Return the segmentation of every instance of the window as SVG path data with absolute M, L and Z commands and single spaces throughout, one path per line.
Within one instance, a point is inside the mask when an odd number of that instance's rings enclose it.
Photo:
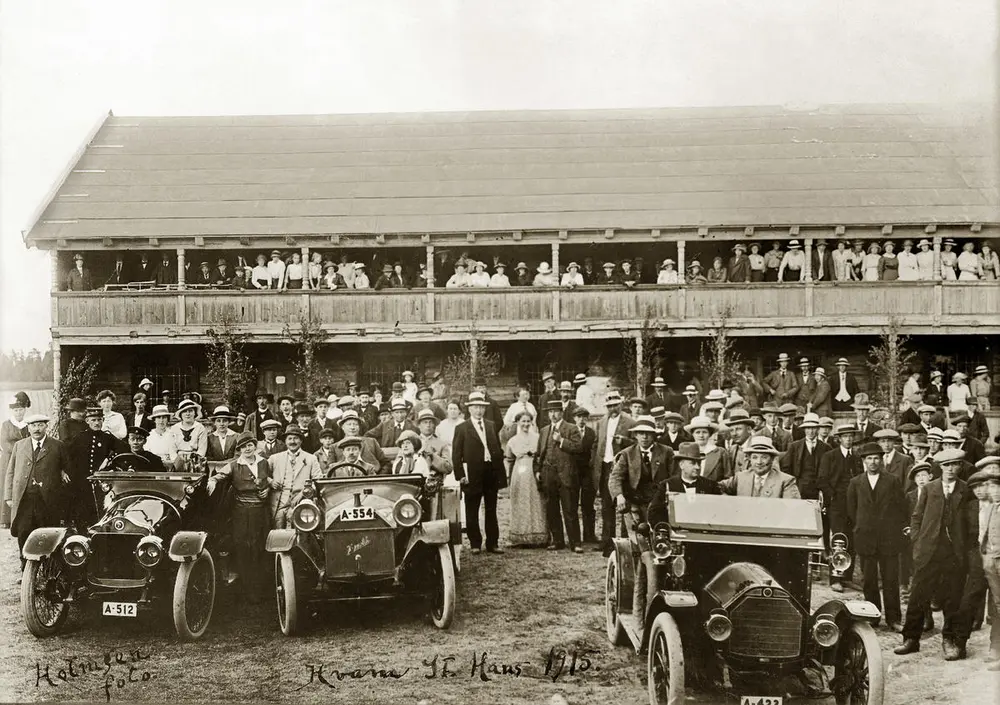
M 199 391 L 199 377 L 198 370 L 193 366 L 137 366 L 133 368 L 132 390 L 137 390 L 139 384 L 143 378 L 149 378 L 153 383 L 153 403 L 161 398 L 162 390 L 169 390 L 174 401 L 178 400 L 185 391 Z

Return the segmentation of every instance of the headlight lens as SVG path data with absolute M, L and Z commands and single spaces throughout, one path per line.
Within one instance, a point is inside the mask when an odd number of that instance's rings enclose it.
M 316 490 L 314 485 L 311 481 L 307 481 L 304 486 L 302 493 L 303 498 L 311 499 L 314 498 L 316 494 Z
M 837 572 L 842 573 L 850 568 L 852 560 L 849 554 L 845 551 L 834 551 L 830 558 L 831 567 Z
M 657 530 L 655 533 L 652 546 L 652 551 L 657 558 L 664 559 L 669 557 L 672 552 L 672 548 L 669 534 L 669 530 Z
M 676 578 L 682 578 L 686 573 L 686 559 L 682 556 L 676 556 L 671 563 L 671 569 L 672 575 Z
M 705 624 L 705 629 L 707 634 L 713 641 L 720 642 L 728 640 L 732 633 L 733 626 L 731 620 L 725 615 L 720 613 L 716 613 L 711 615 Z
M 103 493 L 108 493 L 111 491 L 111 483 L 104 481 L 100 482 L 100 487 Z
M 393 508 L 393 515 L 397 524 L 404 527 L 411 527 L 417 524 L 421 518 L 422 510 L 418 501 L 409 494 L 398 499 Z
M 832 646 L 839 640 L 840 630 L 832 620 L 827 617 L 820 617 L 815 623 L 812 629 L 812 635 L 817 644 L 825 648 Z
M 136 559 L 143 567 L 152 568 L 161 562 L 164 554 L 162 539 L 156 536 L 147 536 L 140 540 L 136 548 L 135 553 Z
M 189 484 L 184 487 L 184 491 L 186 495 L 193 495 L 196 489 L 196 485 L 194 484 Z
M 292 523 L 295 528 L 300 531 L 309 532 L 314 530 L 319 526 L 321 518 L 321 513 L 319 508 L 315 503 L 310 500 L 303 500 L 293 509 L 292 516 Z
M 80 535 L 73 535 L 64 542 L 63 549 L 63 558 L 65 563 L 72 567 L 78 567 L 83 565 L 88 559 L 90 555 L 90 541 L 87 537 Z

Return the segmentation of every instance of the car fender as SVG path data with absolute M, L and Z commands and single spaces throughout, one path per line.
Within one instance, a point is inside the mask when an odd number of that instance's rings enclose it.
M 698 607 L 698 598 L 693 592 L 684 591 L 659 590 L 647 606 L 642 639 L 639 650 L 645 648 L 648 644 L 648 638 L 652 624 L 656 617 L 663 612 L 675 613 L 679 611 L 694 609 Z
M 448 544 L 451 538 L 451 529 L 449 521 L 446 519 L 425 521 L 413 527 L 407 545 L 404 557 L 408 556 L 412 549 L 419 543 L 431 545 Z
M 271 529 L 267 535 L 265 545 L 265 551 L 270 552 L 277 553 L 289 551 L 295 544 L 297 531 L 294 529 Z
M 194 531 L 179 531 L 172 538 L 169 546 L 168 555 L 170 559 L 176 562 L 192 562 L 200 556 L 203 550 L 208 536 L 206 532 Z
M 832 619 L 839 629 L 842 637 L 850 628 L 853 623 L 863 621 L 875 625 L 881 617 L 881 611 L 873 603 L 862 600 L 844 600 L 834 599 L 825 603 L 814 612 L 809 623 L 810 629 L 820 617 L 826 616 Z M 837 646 L 823 649 L 813 643 L 813 647 L 819 648 L 818 659 L 825 665 L 833 664 Z
M 618 581 L 618 608 L 620 613 L 631 613 L 633 601 L 633 591 L 635 576 L 635 566 L 631 543 L 627 538 L 621 539 L 616 538 L 612 540 L 616 562 Z
M 31 532 L 23 548 L 23 558 L 31 560 L 37 560 L 48 557 L 61 546 L 68 532 L 66 527 L 42 527 Z

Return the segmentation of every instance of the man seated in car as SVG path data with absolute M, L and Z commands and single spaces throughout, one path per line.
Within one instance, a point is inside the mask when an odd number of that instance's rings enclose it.
M 721 491 L 719 484 L 700 475 L 702 457 L 698 443 L 686 442 L 680 444 L 678 450 L 674 455 L 680 472 L 671 476 L 665 481 L 657 484 L 647 511 L 647 522 L 650 528 L 655 528 L 657 524 L 668 522 L 667 498 L 670 493 L 701 494 L 720 495 Z
M 765 436 L 751 438 L 749 447 L 746 452 L 748 459 L 748 469 L 718 483 L 724 494 L 752 497 L 787 498 L 801 499 L 795 476 L 781 472 L 776 466 L 775 459 L 779 454 L 770 438 Z
M 363 439 L 357 436 L 348 436 L 335 444 L 342 457 L 342 463 L 352 463 L 363 468 L 363 472 L 356 467 L 348 465 L 337 467 L 327 473 L 327 478 L 360 477 L 378 475 L 378 468 L 362 459 L 361 454 Z
M 629 429 L 629 433 L 636 439 L 636 443 L 617 454 L 608 484 L 610 495 L 615 498 L 619 513 L 624 513 L 632 506 L 640 515 L 639 522 L 644 521 L 646 510 L 652 498 L 656 484 L 667 479 L 673 473 L 673 450 L 654 441 L 659 434 L 652 416 L 642 415 L 636 419 L 637 424 Z
M 161 457 L 145 449 L 145 444 L 150 432 L 141 427 L 134 426 L 127 429 L 127 440 L 130 453 L 143 459 L 146 463 L 134 462 L 128 463 L 127 469 L 131 471 L 148 472 L 161 472 L 167 469 Z

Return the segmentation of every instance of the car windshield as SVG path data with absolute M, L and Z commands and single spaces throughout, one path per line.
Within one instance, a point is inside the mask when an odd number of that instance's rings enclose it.
M 672 528 L 703 532 L 739 534 L 759 534 L 782 536 L 815 537 L 822 535 L 821 511 L 817 502 L 798 499 L 785 499 L 698 494 L 677 494 L 671 496 L 669 507 L 670 524 Z
M 114 505 L 109 513 L 121 516 L 140 526 L 147 526 L 151 529 L 158 525 L 166 515 L 177 512 L 165 500 L 153 497 L 139 495 L 121 499 Z

